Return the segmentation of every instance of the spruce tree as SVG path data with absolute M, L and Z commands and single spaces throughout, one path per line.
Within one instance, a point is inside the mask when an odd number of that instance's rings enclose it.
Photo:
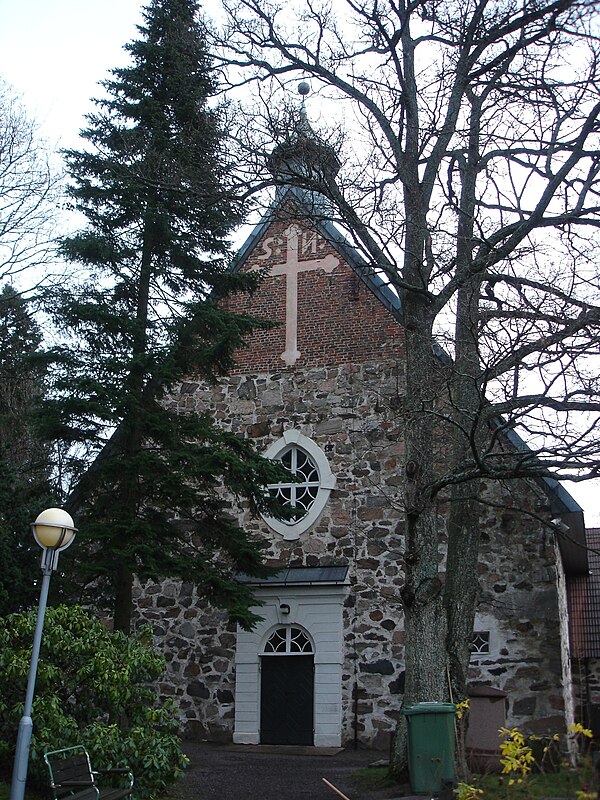
M 25 300 L 12 285 L 6 284 L 0 293 L 0 565 L 0 615 L 28 608 L 37 599 L 38 591 L 34 580 L 39 574 L 40 550 L 34 543 L 29 530 L 29 524 L 49 500 L 50 457 L 48 449 L 37 439 L 35 421 L 36 413 L 44 386 L 45 356 L 41 349 L 42 337 L 40 329 L 30 313 Z
M 228 516 L 223 487 L 258 511 L 267 501 L 263 487 L 274 479 L 274 466 L 258 456 L 246 440 L 218 429 L 207 414 L 180 413 L 166 407 L 166 393 L 189 374 L 211 378 L 225 373 L 232 363 L 232 354 L 258 322 L 226 312 L 218 301 L 236 288 L 250 288 L 252 279 L 229 272 L 227 235 L 241 219 L 241 207 L 232 194 L 219 110 L 213 101 L 216 85 L 195 0 L 152 0 L 145 10 L 139 39 L 127 45 L 131 65 L 114 71 L 83 135 L 87 148 L 66 153 L 76 207 L 87 217 L 87 228 L 62 243 L 65 256 L 90 270 L 87 283 L 57 294 L 57 316 L 71 343 L 58 350 L 53 398 L 47 404 L 47 432 L 70 444 L 80 454 L 98 453 L 67 502 L 82 530 L 72 555 L 78 559 L 78 575 L 114 601 L 114 627 L 129 631 L 134 573 L 144 580 L 172 576 L 190 582 L 244 625 L 252 623 L 250 592 L 231 579 L 236 570 L 264 575 L 259 547 Z

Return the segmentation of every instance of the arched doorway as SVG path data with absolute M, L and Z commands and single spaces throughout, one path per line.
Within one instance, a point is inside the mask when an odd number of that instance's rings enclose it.
M 290 625 L 277 627 L 268 638 L 260 658 L 261 665 L 260 742 L 264 744 L 299 745 L 314 745 L 314 649 L 307 635 L 300 627 Z

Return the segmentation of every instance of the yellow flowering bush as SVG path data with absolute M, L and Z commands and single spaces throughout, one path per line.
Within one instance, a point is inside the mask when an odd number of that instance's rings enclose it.
M 574 736 L 581 735 L 589 739 L 593 739 L 593 733 L 591 729 L 586 728 L 585 729 L 581 723 L 575 723 L 568 726 L 568 732 Z
M 459 782 L 454 790 L 456 800 L 480 800 L 485 791 L 481 789 L 473 786 L 464 782 Z M 586 800 L 585 798 L 581 798 L 581 800 Z
M 530 773 L 535 762 L 531 747 L 526 744 L 523 734 L 516 728 L 509 729 L 502 727 L 499 732 L 505 737 L 504 741 L 500 744 L 502 770 L 502 774 L 507 775 L 518 775 L 518 783 L 525 776 Z M 509 785 L 515 782 L 512 777 L 509 781 Z
M 498 733 L 504 738 L 499 747 L 501 755 L 500 761 L 502 768 L 500 776 L 486 775 L 475 776 L 474 785 L 461 781 L 454 790 L 455 800 L 482 800 L 485 795 L 495 800 L 499 797 L 514 798 L 521 800 L 552 796 L 568 797 L 577 800 L 599 800 L 594 787 L 594 775 L 589 755 L 580 752 L 571 762 L 562 760 L 559 742 L 565 735 L 541 736 L 531 735 L 527 737 L 517 728 L 503 728 Z M 589 740 L 593 738 L 593 732 L 579 723 L 568 726 L 567 735 L 576 747 L 570 748 L 574 753 L 579 740 Z M 457 716 L 459 720 L 468 708 L 468 702 L 457 705 Z
M 469 711 L 469 699 L 465 698 L 460 702 L 455 705 L 456 711 L 457 720 L 461 720 L 465 714 Z

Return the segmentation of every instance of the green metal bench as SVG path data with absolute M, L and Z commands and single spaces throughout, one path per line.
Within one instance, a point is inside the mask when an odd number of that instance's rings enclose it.
M 50 777 L 50 783 L 54 800 L 119 800 L 130 795 L 133 788 L 133 775 L 129 768 L 101 769 L 93 770 L 88 753 L 84 746 L 77 746 L 45 753 L 44 758 Z M 121 779 L 122 786 L 114 786 L 116 777 Z M 109 785 L 104 786 L 103 779 L 112 778 Z

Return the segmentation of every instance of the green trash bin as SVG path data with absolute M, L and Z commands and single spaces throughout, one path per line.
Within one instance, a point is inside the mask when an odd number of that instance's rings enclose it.
M 445 781 L 453 781 L 454 774 L 455 733 L 454 729 L 455 709 L 454 703 L 422 702 L 404 707 L 408 730 L 408 753 L 410 782 L 413 791 L 417 794 L 436 794 L 440 792 Z

